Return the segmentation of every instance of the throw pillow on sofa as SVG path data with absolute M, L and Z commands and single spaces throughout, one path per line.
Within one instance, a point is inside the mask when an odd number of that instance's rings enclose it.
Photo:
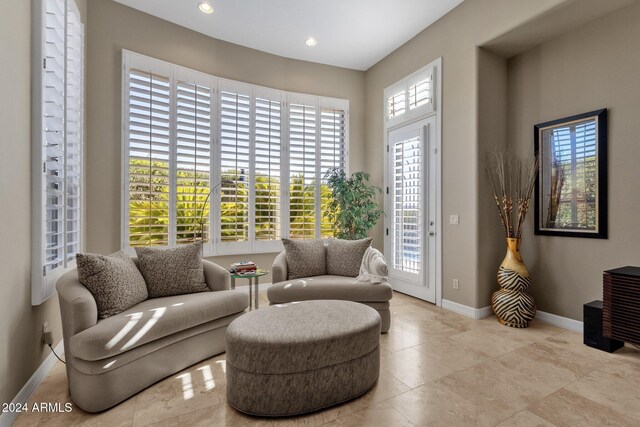
M 126 253 L 120 251 L 110 255 L 88 254 L 77 253 L 76 261 L 79 280 L 90 292 L 94 297 L 98 311 L 98 318 L 103 319 L 118 314 L 147 299 L 149 294 L 143 277 L 133 261 Z
M 324 243 L 322 240 L 294 240 L 282 238 L 283 246 L 284 244 L 288 273 L 288 280 L 322 275 L 326 275 L 326 263 Z
M 372 238 L 368 238 L 359 240 L 343 240 L 335 239 L 329 239 L 326 254 L 327 274 L 332 275 L 355 277 L 359 275 L 360 268 L 365 251 L 370 247 Z
M 163 249 L 148 247 L 139 247 L 135 248 L 138 259 L 138 267 L 145 280 L 150 298 L 170 296 L 208 291 L 210 290 L 205 280 L 201 256 L 201 243 L 196 243 L 169 249 Z

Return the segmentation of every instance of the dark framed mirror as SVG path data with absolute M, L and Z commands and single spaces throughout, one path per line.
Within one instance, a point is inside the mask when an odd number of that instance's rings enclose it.
M 561 236 L 606 239 L 607 234 L 607 108 L 534 125 L 534 149 L 539 158 L 540 163 L 535 189 L 535 234 Z

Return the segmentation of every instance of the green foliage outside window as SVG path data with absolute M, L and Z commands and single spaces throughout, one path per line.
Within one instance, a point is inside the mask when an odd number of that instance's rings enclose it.
M 129 207 L 129 242 L 131 246 L 148 246 L 169 245 L 169 163 L 158 161 L 130 160 Z M 210 189 L 208 172 L 177 171 L 176 211 L 177 217 L 176 239 L 178 243 L 188 243 L 201 238 L 200 219 L 204 221 L 204 240 L 208 242 L 210 230 L 208 222 L 211 199 L 206 201 Z M 239 179 L 243 174 L 235 169 L 222 172 L 222 182 L 230 182 L 221 187 L 221 241 L 226 242 L 249 241 L 249 224 L 248 183 Z M 255 240 L 275 240 L 281 237 L 280 194 L 280 183 L 278 179 L 259 174 L 255 178 Z M 315 181 L 307 185 L 301 175 L 291 177 L 290 192 L 290 238 L 315 238 Z M 331 190 L 324 182 L 320 187 L 321 199 L 321 212 L 327 210 L 331 201 Z M 321 235 L 327 237 L 333 235 L 333 223 L 321 214 Z

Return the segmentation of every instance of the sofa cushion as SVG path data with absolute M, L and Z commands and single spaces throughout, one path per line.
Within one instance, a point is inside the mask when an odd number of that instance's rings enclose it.
M 78 276 L 80 282 L 89 290 L 96 302 L 98 318 L 103 319 L 117 314 L 147 299 L 148 293 L 144 278 L 130 257 L 122 251 L 110 255 L 88 254 L 77 253 L 76 257 Z
M 291 280 L 273 284 L 268 288 L 267 293 L 268 298 L 271 303 L 285 303 L 297 301 L 322 299 L 345 300 L 357 302 L 385 302 L 391 300 L 393 292 L 391 286 L 387 283 L 372 285 L 360 283 L 354 283 L 353 278 L 349 277 L 329 275 L 324 275 L 302 279 Z
M 71 353 L 74 357 L 89 361 L 105 359 L 170 335 L 244 310 L 248 305 L 248 295 L 234 290 L 228 290 L 149 299 L 119 314 L 100 321 L 94 326 L 71 337 L 70 342 Z
M 185 245 L 169 249 L 162 249 L 150 247 L 139 247 L 135 248 L 138 259 L 138 266 L 145 280 L 150 298 L 154 298 L 208 291 L 211 290 L 206 283 L 201 258 L 201 243 Z
M 228 316 L 187 329 L 142 345 L 117 355 L 103 359 L 92 361 L 76 358 L 73 361 L 73 367 L 78 371 L 90 375 L 101 375 L 121 368 L 128 364 L 156 353 L 167 351 L 172 352 L 178 358 L 185 359 L 183 354 L 176 354 L 184 351 L 182 341 L 189 341 L 198 336 L 205 336 L 212 337 L 219 336 L 219 338 L 212 338 L 202 347 L 209 348 L 219 346 L 223 348 L 218 352 L 212 352 L 211 355 L 224 352 L 224 337 L 227 327 L 234 319 L 245 314 L 244 312 L 239 312 Z M 216 341 L 222 341 L 218 345 Z
M 326 274 L 326 259 L 324 243 L 322 240 L 294 240 L 283 238 L 282 241 L 285 249 L 289 280 L 300 278 L 323 275 Z
M 344 240 L 335 238 L 329 239 L 326 251 L 326 256 L 327 274 L 332 275 L 354 277 L 358 276 L 364 253 L 371 244 L 372 238 L 368 238 L 359 240 Z

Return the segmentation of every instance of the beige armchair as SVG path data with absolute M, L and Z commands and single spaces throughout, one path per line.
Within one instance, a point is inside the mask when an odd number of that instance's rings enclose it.
M 344 300 L 362 303 L 376 309 L 381 317 L 381 332 L 386 333 L 390 329 L 391 319 L 389 307 L 393 294 L 392 286 L 388 283 L 371 284 L 355 282 L 355 277 L 328 275 L 315 276 L 301 279 L 288 280 L 288 270 L 285 251 L 276 256 L 272 268 L 273 284 L 267 289 L 267 296 L 271 305 L 307 300 Z M 380 266 L 380 270 L 387 271 L 386 263 L 379 261 L 385 264 Z
M 65 274 L 58 280 L 57 285 L 62 321 L 67 374 L 70 392 L 73 401 L 82 409 L 89 412 L 98 412 L 113 406 L 163 378 L 202 360 L 225 351 L 225 332 L 230 322 L 242 314 L 249 305 L 248 296 L 239 291 L 231 290 L 228 270 L 203 259 L 205 279 L 212 292 L 148 299 L 117 315 L 104 319 L 98 319 L 96 303 L 91 293 L 80 283 L 75 269 Z

